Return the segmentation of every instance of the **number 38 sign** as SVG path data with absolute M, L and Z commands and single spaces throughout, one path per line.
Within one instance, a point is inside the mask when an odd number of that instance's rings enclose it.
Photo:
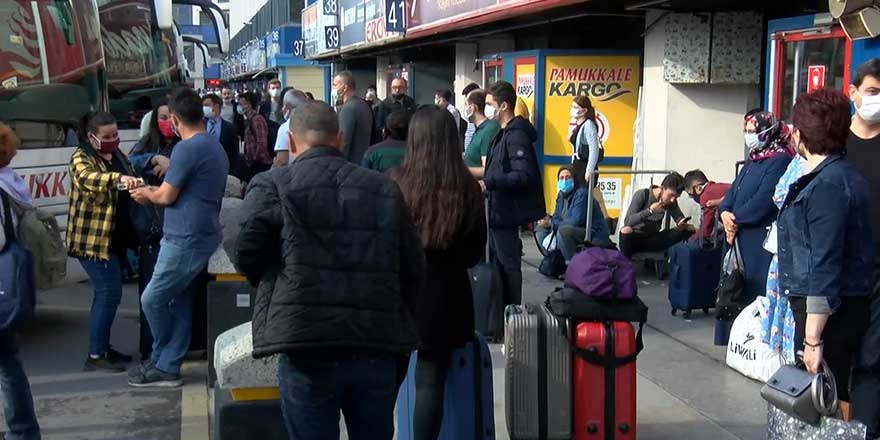
M 388 32 L 405 32 L 406 28 L 405 20 L 406 6 L 405 0 L 384 0 L 385 24 L 385 30 Z

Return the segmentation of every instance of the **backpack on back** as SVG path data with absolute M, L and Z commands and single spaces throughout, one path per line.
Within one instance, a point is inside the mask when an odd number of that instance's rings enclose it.
M 61 281 L 66 277 L 67 259 L 66 248 L 61 236 L 61 230 L 54 215 L 37 208 L 24 208 L 12 203 L 13 209 L 18 218 L 18 242 L 32 254 L 33 264 L 35 275 L 36 288 L 41 289 L 51 288 Z
M 32 255 L 26 248 L 19 243 L 13 225 L 11 203 L 8 196 L 4 191 L 0 190 L 3 210 L 2 224 L 6 241 L 4 248 L 0 250 L 0 331 L 7 332 L 19 328 L 32 317 L 35 307 L 36 289 L 34 283 L 34 268 Z
M 617 299 L 625 300 L 632 299 L 636 296 L 637 290 L 635 272 L 631 261 L 616 249 L 608 249 L 592 246 L 576 254 L 572 259 L 565 273 L 565 287 L 577 289 L 583 293 L 598 299 L 612 300 Z

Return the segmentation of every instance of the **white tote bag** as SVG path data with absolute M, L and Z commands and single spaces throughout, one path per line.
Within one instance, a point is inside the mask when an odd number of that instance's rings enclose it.
M 761 319 L 767 312 L 767 297 L 758 297 L 754 302 L 744 309 L 734 321 L 731 330 L 726 357 L 726 362 L 729 367 L 748 377 L 765 382 L 783 365 L 784 361 L 781 353 L 771 349 L 761 340 Z

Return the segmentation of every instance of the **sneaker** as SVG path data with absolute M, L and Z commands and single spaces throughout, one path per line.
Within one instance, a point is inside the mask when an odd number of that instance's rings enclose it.
M 142 374 L 135 377 L 129 378 L 128 385 L 133 387 L 142 388 L 154 387 L 157 388 L 174 388 L 181 387 L 183 384 L 182 378 L 180 374 L 176 374 L 166 373 L 153 366 Z
M 132 362 L 133 358 L 130 356 L 117 351 L 111 347 L 108 348 L 107 355 L 108 359 L 114 362 L 119 363 L 127 364 Z
M 125 371 L 125 366 L 119 362 L 115 362 L 109 358 L 108 354 L 104 354 L 97 358 L 93 358 L 91 355 L 87 355 L 87 359 L 84 365 L 84 371 L 99 371 L 104 372 L 117 373 Z
M 147 360 L 142 361 L 133 367 L 128 370 L 128 377 L 133 378 L 144 374 L 153 367 L 153 364 L 151 360 L 147 358 Z

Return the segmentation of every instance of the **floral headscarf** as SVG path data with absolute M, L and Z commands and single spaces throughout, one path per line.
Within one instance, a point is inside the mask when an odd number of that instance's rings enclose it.
M 749 152 L 749 159 L 753 161 L 759 161 L 782 154 L 793 157 L 794 153 L 790 145 L 791 134 L 788 125 L 776 118 L 776 116 L 768 112 L 760 112 L 745 116 L 744 125 L 747 125 L 749 121 L 753 121 L 756 127 L 755 131 L 758 135 L 758 139 L 764 142 L 764 146 L 755 149 Z

